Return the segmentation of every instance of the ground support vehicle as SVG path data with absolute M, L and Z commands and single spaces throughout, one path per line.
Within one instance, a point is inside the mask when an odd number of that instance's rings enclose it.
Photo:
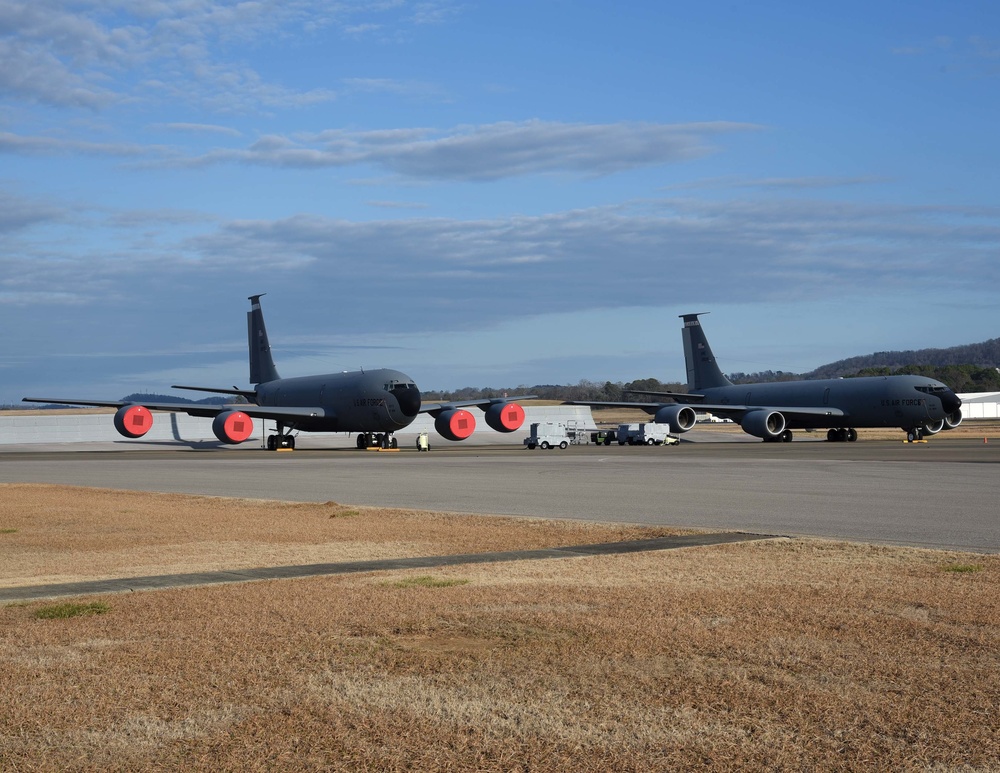
M 569 445 L 571 440 L 567 425 L 560 422 L 537 422 L 530 425 L 530 436 L 524 440 L 524 444 L 530 451 L 540 446 L 541 450 L 558 447 L 565 450 Z
M 600 430 L 591 433 L 590 438 L 591 442 L 600 445 L 609 445 L 617 439 L 617 430 L 605 429 L 607 430 Z
M 619 425 L 617 433 L 617 441 L 619 445 L 670 445 L 679 444 L 679 439 L 669 434 L 669 426 L 665 424 L 660 424 L 652 422 L 637 424 L 625 424 Z

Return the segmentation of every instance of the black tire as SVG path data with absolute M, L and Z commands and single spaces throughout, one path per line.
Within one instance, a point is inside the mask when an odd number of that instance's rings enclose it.
M 568 442 L 566 441 L 562 441 L 559 445 L 560 450 L 564 450 L 569 447 L 568 446 Z
M 548 442 L 547 441 L 543 441 L 540 443 L 540 447 L 542 450 L 546 450 L 550 448 L 550 446 Z

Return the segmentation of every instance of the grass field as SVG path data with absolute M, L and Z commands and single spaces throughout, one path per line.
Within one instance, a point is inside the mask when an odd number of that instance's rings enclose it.
M 808 540 L 777 540 L 675 551 L 266 582 L 0 606 L 0 770 L 640 770 L 698 768 L 994 770 L 1000 762 L 1000 557 Z M 265 565 L 581 543 L 662 534 L 668 530 L 356 508 L 21 485 L 0 486 L 0 564 L 5 584 L 16 584 L 238 565 Z

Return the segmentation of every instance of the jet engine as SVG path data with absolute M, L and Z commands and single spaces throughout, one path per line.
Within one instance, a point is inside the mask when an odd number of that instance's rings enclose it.
M 441 412 L 435 419 L 435 430 L 446 439 L 454 441 L 461 441 L 473 434 L 476 424 L 475 419 L 469 411 L 454 408 Z
M 138 438 L 143 436 L 152 428 L 153 418 L 151 412 L 142 405 L 126 405 L 118 409 L 114 417 L 114 426 L 120 434 L 129 438 Z
M 741 427 L 747 433 L 765 440 L 771 440 L 776 439 L 784 433 L 786 426 L 785 417 L 779 411 L 770 411 L 762 409 L 751 411 L 745 414 L 741 421 Z
M 942 420 L 924 425 L 923 430 L 923 434 L 933 435 L 939 433 L 945 427 L 945 422 L 942 418 Z
M 961 423 L 963 418 L 961 410 L 959 409 L 945 416 L 944 420 L 944 428 L 949 430 L 958 427 Z
M 696 413 L 692 407 L 681 405 L 669 405 L 658 409 L 654 417 L 654 422 L 668 425 L 671 433 L 681 433 L 686 432 L 694 427 L 696 423 Z
M 513 402 L 498 402 L 491 405 L 485 412 L 485 420 L 488 426 L 499 432 L 506 433 L 515 431 L 521 427 L 525 419 L 524 409 L 518 404 Z
M 213 432 L 222 443 L 231 444 L 237 444 L 246 440 L 253 432 L 253 423 L 251 418 L 241 411 L 230 410 L 218 414 L 213 421 Z

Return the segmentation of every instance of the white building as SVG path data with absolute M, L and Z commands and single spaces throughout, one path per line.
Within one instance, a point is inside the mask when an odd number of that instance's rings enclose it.
M 977 419 L 991 419 L 1000 418 L 1000 392 L 979 392 L 977 393 L 964 393 L 958 395 L 962 401 L 961 411 L 964 419 L 972 420 Z

